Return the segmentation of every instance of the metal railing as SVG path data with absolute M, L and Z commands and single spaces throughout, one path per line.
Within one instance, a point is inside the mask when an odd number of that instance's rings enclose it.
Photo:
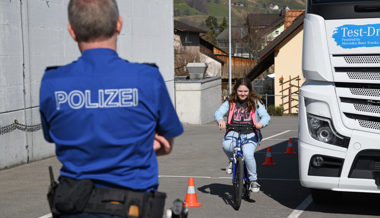
M 282 103 L 278 105 L 283 107 L 283 112 L 287 111 L 289 112 L 290 110 L 291 114 L 295 114 L 299 112 L 293 111 L 293 109 L 298 109 L 298 103 L 299 95 L 297 94 L 291 94 L 289 98 L 293 100 L 291 101 L 297 101 L 297 104 L 292 104 L 288 105 L 287 103 Z M 279 98 L 287 97 L 288 99 L 289 95 L 283 95 L 265 94 L 258 94 L 260 95 L 264 103 L 266 109 L 270 105 L 276 105 L 275 102 L 275 97 L 281 97 Z M 221 101 L 224 102 L 227 98 L 229 96 L 222 96 Z M 290 105 L 290 109 L 289 111 L 289 107 Z
M 268 94 L 264 94 L 260 96 L 263 98 L 262 99 L 264 102 L 266 108 L 268 108 L 269 105 L 276 105 L 275 102 L 276 102 L 275 98 L 276 96 L 282 98 L 280 99 L 286 98 L 290 99 L 290 102 L 291 102 L 295 101 L 296 103 L 295 104 L 291 103 L 285 102 L 278 105 L 283 107 L 283 112 L 288 111 L 288 113 L 292 114 L 296 112 L 291 109 L 298 109 L 299 94 L 281 95 Z M 268 101 L 271 100 L 272 97 L 273 101 Z
M 298 94 L 284 95 L 276 95 L 268 94 L 264 94 L 260 96 L 264 102 L 265 106 L 265 108 L 268 108 L 269 105 L 276 105 L 275 103 L 276 102 L 275 98 L 278 97 L 282 98 L 286 98 L 290 99 L 291 102 L 295 101 L 296 103 L 292 104 L 294 103 L 289 104 L 288 102 L 277 104 L 278 106 L 282 106 L 283 108 L 283 112 L 287 112 L 286 111 L 290 114 L 294 114 L 299 112 L 295 110 L 292 109 L 298 109 Z

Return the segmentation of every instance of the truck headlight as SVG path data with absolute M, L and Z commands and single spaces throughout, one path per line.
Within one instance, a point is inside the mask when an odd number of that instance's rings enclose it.
M 347 148 L 349 144 L 350 138 L 341 135 L 336 132 L 334 128 L 330 119 L 328 118 L 318 116 L 308 113 L 307 116 L 309 132 L 312 137 L 313 138 L 317 140 L 325 143 L 339 146 Z

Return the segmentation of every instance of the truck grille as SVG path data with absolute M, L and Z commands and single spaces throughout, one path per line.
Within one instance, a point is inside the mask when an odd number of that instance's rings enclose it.
M 361 96 L 361 95 L 363 96 L 380 97 L 380 89 L 369 89 L 355 88 L 351 88 L 349 89 L 351 93 L 351 94 Z
M 361 115 L 349 113 L 344 113 L 346 117 L 347 117 L 357 122 L 358 125 L 359 123 L 359 126 L 364 128 L 369 129 L 380 131 L 380 119 L 378 116 L 376 117 Z
M 358 111 L 373 113 L 379 113 L 380 115 L 380 107 L 378 106 L 367 105 L 359 104 L 354 104 L 354 108 Z
M 359 123 L 362 127 L 371 129 L 380 130 L 380 122 L 369 121 L 363 120 L 358 120 Z
M 373 172 L 378 171 L 380 170 L 380 150 L 364 150 L 360 152 L 359 152 L 355 158 L 352 166 L 349 173 L 348 177 L 351 178 L 375 179 L 373 173 Z
M 349 64 L 357 63 L 361 64 L 376 63 L 380 63 L 380 56 L 376 55 L 372 55 L 374 56 L 344 56 L 344 60 Z
M 380 133 L 380 70 L 380 54 L 370 54 L 366 55 L 332 55 L 332 62 L 334 69 L 334 77 L 336 84 L 336 92 L 339 99 L 340 99 L 339 106 L 342 112 L 348 119 L 344 119 L 343 121 L 347 127 L 354 129 L 373 132 Z
M 380 80 L 380 73 L 364 72 L 359 72 L 361 73 L 355 72 L 347 72 L 347 75 L 349 79 L 356 80 Z

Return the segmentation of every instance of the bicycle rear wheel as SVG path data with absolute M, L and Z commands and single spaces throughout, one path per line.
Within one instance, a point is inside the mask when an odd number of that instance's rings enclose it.
M 241 156 L 237 157 L 237 160 L 235 168 L 235 179 L 233 182 L 233 194 L 234 208 L 235 210 L 239 210 L 241 203 L 243 188 L 243 161 Z

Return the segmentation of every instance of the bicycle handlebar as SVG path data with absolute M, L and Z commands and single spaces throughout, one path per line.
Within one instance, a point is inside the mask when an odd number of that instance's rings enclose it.
M 226 129 L 229 130 L 234 130 L 239 132 L 243 130 L 250 130 L 255 131 L 256 129 L 256 127 L 252 124 L 226 124 Z
M 188 214 L 188 209 L 184 206 L 184 202 L 182 200 L 178 199 L 177 199 L 173 201 L 173 206 L 169 209 L 168 209 L 166 213 L 166 217 L 171 218 L 187 218 Z

